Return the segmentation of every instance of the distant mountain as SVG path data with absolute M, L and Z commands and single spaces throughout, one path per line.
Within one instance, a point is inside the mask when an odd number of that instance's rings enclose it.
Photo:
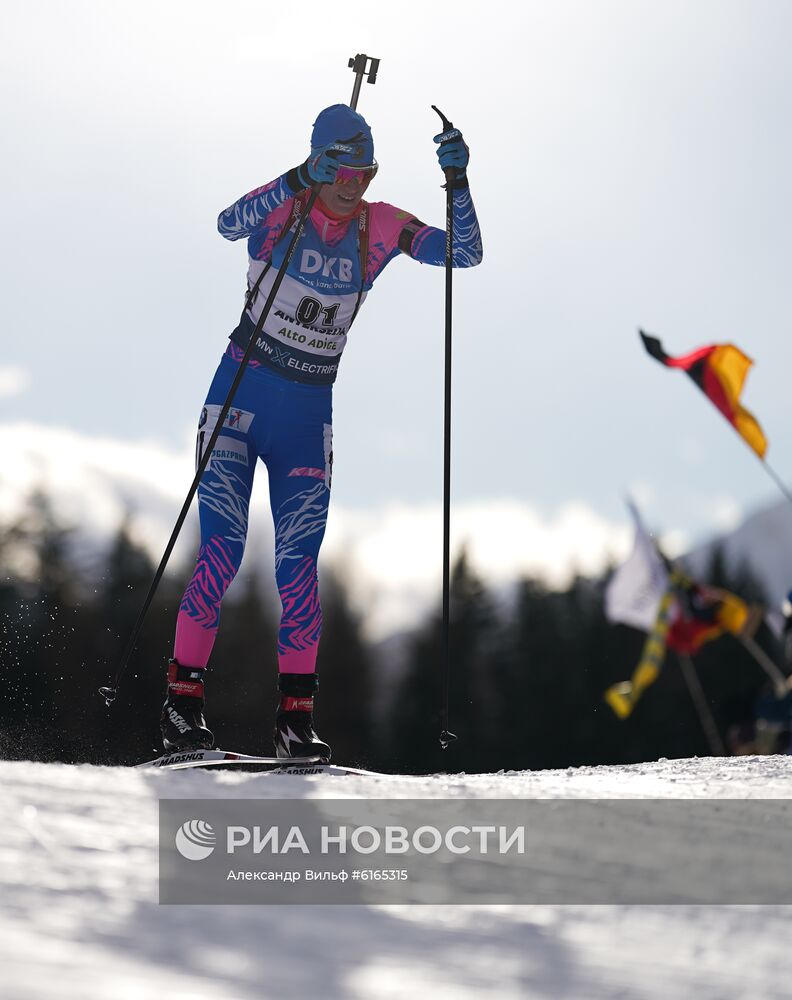
M 6 462 L 0 472 L 0 525 L 10 523 L 24 512 L 32 490 L 46 491 L 60 520 L 74 527 L 75 556 L 87 571 L 103 557 L 120 523 L 127 519 L 134 537 L 158 563 L 191 479 L 193 458 L 189 440 L 179 452 L 151 442 L 128 442 L 98 435 L 85 435 L 66 428 L 18 422 L 0 425 L 0 446 Z M 393 638 L 378 651 L 389 675 L 398 675 L 402 637 L 426 617 L 440 597 L 440 504 L 391 504 L 375 509 L 346 508 L 335 501 L 322 558 L 343 568 L 374 641 Z M 545 517 L 524 500 L 492 499 L 457 503 L 453 511 L 454 547 L 465 544 L 473 565 L 500 604 L 509 602 L 514 581 L 521 576 L 535 576 L 553 587 L 564 587 L 575 572 L 594 577 L 627 555 L 632 540 L 628 522 L 608 522 L 580 501 L 572 501 Z M 792 586 L 792 504 L 781 502 L 750 515 L 737 530 L 695 547 L 684 560 L 694 574 L 703 574 L 716 545 L 723 545 L 730 568 L 746 564 L 763 584 L 775 609 Z M 266 497 L 266 476 L 259 475 L 251 504 L 251 527 L 245 571 L 257 566 L 267 575 L 272 563 L 272 522 Z M 171 563 L 183 569 L 193 563 L 199 528 L 194 504 Z
M 716 547 L 721 546 L 729 569 L 737 570 L 744 565 L 765 587 L 771 608 L 777 609 L 792 587 L 792 504 L 785 500 L 771 506 L 761 509 L 747 517 L 739 527 L 730 533 L 714 538 L 692 550 L 682 559 L 693 575 L 702 576 L 709 564 Z

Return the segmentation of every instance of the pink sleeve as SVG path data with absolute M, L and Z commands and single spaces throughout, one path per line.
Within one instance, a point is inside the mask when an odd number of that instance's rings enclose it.
M 384 202 L 370 203 L 370 229 L 368 263 L 368 277 L 372 282 L 389 261 L 405 248 L 400 243 L 403 231 L 412 227 L 423 228 L 424 224 L 418 221 L 413 214 Z

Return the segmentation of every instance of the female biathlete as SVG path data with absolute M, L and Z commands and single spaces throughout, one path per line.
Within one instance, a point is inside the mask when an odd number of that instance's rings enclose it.
M 243 196 L 219 216 L 218 229 L 227 240 L 249 239 L 248 303 L 209 389 L 198 426 L 197 461 L 209 439 L 286 252 L 290 235 L 314 185 L 322 185 L 273 305 L 260 333 L 199 487 L 201 541 L 196 567 L 178 611 L 173 659 L 168 663 L 166 700 L 160 717 L 164 749 L 212 748 L 214 740 L 204 718 L 204 675 L 218 628 L 220 604 L 241 563 L 247 533 L 249 504 L 256 461 L 261 457 L 268 469 L 270 501 L 275 527 L 275 572 L 282 608 L 278 640 L 280 706 L 276 716 L 275 743 L 278 757 L 318 756 L 329 761 L 331 748 L 314 733 L 312 711 L 317 682 L 316 661 L 322 621 L 317 578 L 317 559 L 327 520 L 332 468 L 332 388 L 350 328 L 375 279 L 398 253 L 438 267 L 445 263 L 445 233 L 386 203 L 363 201 L 363 195 L 377 171 L 371 130 L 363 117 L 344 104 L 323 109 L 314 124 L 309 158 L 272 182 Z M 443 135 L 435 137 L 440 166 L 453 169 L 454 267 L 476 266 L 482 259 L 480 231 L 467 180 L 468 149 L 460 134 L 451 141 Z M 338 155 L 338 144 L 349 151 Z

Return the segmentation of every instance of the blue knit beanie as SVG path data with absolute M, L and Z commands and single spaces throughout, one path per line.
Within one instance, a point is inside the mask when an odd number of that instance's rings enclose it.
M 333 142 L 342 142 L 353 147 L 353 154 L 342 154 L 339 158 L 340 163 L 363 166 L 374 162 L 374 147 L 371 129 L 363 117 L 347 105 L 336 104 L 321 111 L 314 124 L 311 139 L 311 149 L 325 146 Z

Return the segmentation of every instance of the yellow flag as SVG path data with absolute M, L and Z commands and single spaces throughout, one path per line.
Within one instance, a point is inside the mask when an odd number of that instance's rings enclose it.
M 655 623 L 645 642 L 640 660 L 630 680 L 614 684 L 605 691 L 604 698 L 619 718 L 623 719 L 629 716 L 644 690 L 656 681 L 664 660 L 666 648 L 666 638 L 669 628 L 674 599 L 674 589 L 670 586 L 662 598 Z

